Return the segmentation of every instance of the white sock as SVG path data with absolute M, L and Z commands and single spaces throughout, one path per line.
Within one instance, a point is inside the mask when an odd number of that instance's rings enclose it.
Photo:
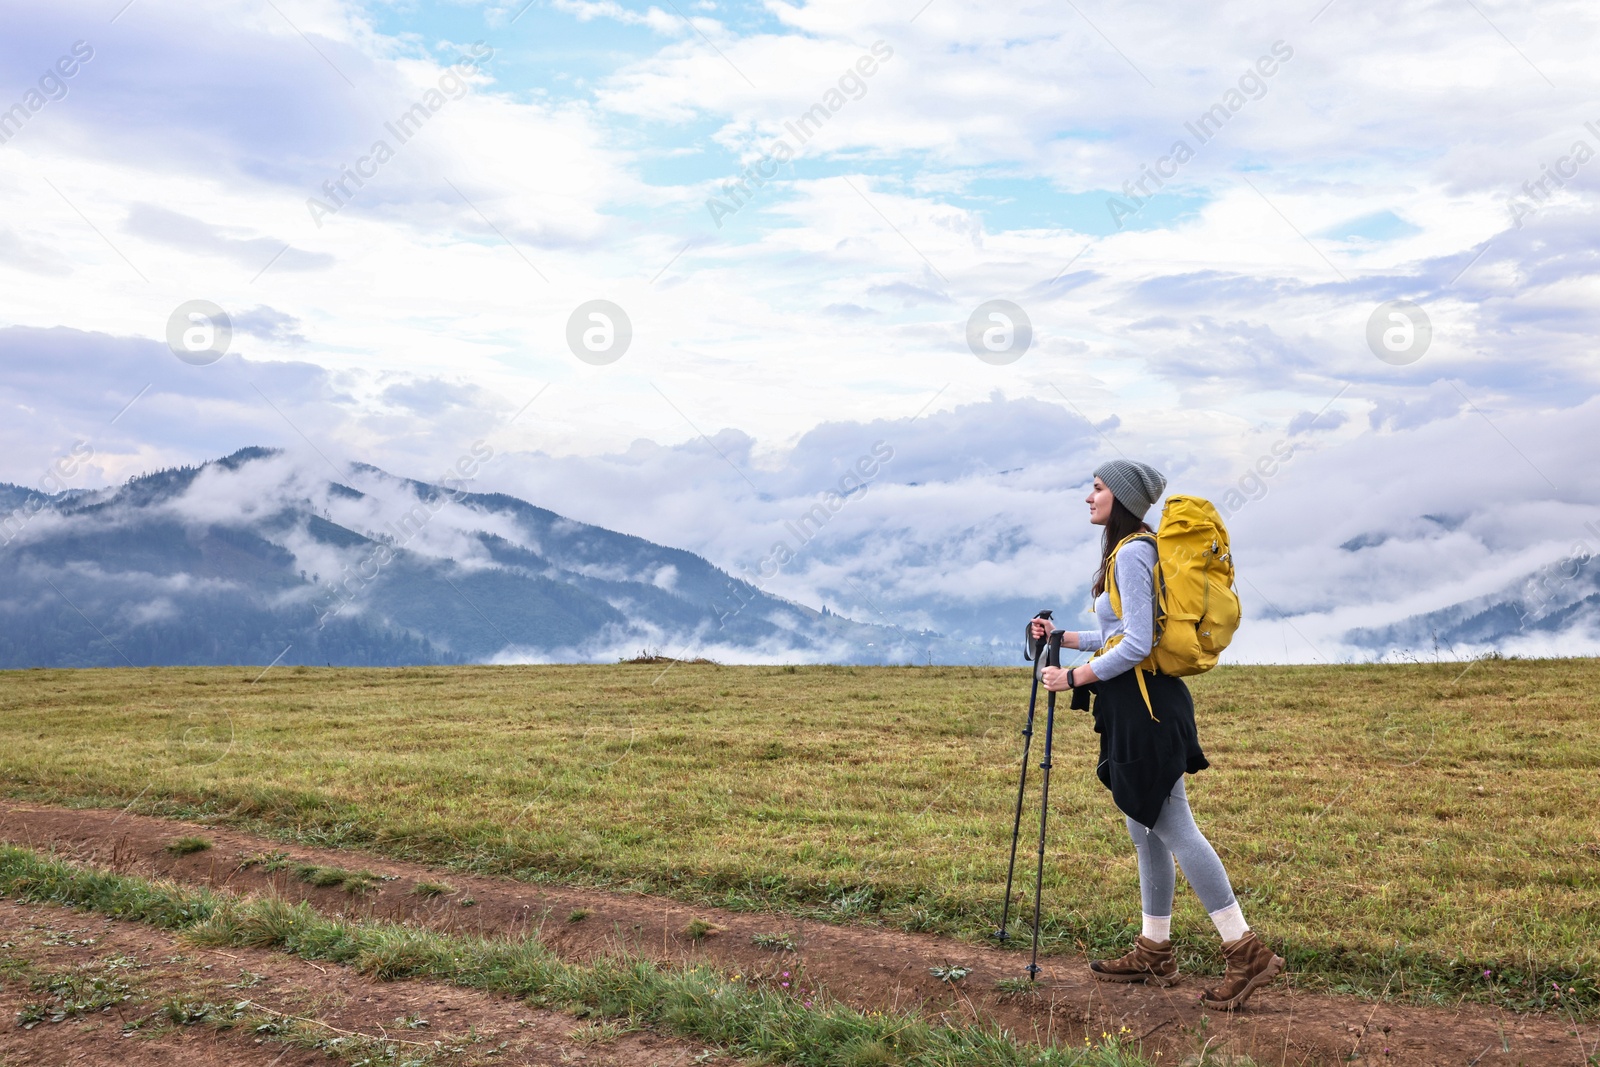
M 1214 923 L 1223 941 L 1228 942 L 1237 940 L 1249 932 L 1249 927 L 1242 914 L 1242 910 L 1239 904 L 1236 902 L 1228 907 L 1210 913 L 1210 917 Z
M 1143 913 L 1142 918 L 1143 927 L 1142 935 L 1147 939 L 1158 943 L 1168 941 L 1170 937 L 1171 915 L 1159 917 Z

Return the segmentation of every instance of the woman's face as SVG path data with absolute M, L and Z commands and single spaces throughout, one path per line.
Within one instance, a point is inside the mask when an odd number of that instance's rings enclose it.
M 1112 493 L 1099 478 L 1095 478 L 1090 492 L 1086 499 L 1090 512 L 1089 516 L 1091 524 L 1100 525 L 1105 525 L 1110 519 L 1114 497 Z

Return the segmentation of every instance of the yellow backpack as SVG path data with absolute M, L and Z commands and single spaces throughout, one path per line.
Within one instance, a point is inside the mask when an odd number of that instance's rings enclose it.
M 1214 667 L 1240 624 L 1242 608 L 1233 587 L 1235 577 L 1228 534 L 1216 509 L 1209 501 L 1197 497 L 1171 496 L 1164 507 L 1156 534 L 1138 532 L 1122 540 L 1115 548 L 1106 568 L 1105 585 L 1113 610 L 1122 617 L 1121 598 L 1115 582 L 1116 553 L 1130 541 L 1143 540 L 1154 543 L 1158 558 L 1155 579 L 1154 641 L 1151 654 L 1138 665 L 1136 677 L 1148 711 L 1155 718 L 1142 672 L 1148 670 L 1179 677 L 1200 674 Z M 1110 650 L 1123 636 L 1118 633 L 1096 653 L 1096 657 Z

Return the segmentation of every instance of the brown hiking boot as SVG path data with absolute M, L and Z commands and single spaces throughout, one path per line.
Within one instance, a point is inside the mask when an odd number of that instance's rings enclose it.
M 1163 986 L 1171 986 L 1180 980 L 1171 941 L 1155 942 L 1139 934 L 1132 951 L 1115 960 L 1090 962 L 1091 977 L 1099 981 L 1124 983 L 1145 982 Z
M 1285 965 L 1283 958 L 1274 954 L 1251 930 L 1236 940 L 1223 943 L 1222 948 L 1227 964 L 1221 987 L 1204 991 L 1200 999 L 1206 1008 L 1230 1011 L 1242 1005 L 1254 990 L 1279 974 Z

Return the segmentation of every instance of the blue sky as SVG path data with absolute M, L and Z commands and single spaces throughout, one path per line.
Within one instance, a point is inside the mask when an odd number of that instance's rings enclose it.
M 852 585 L 921 622 L 926 605 L 1025 599 L 1043 567 L 1071 589 L 1091 552 L 1074 496 L 1097 460 L 1120 454 L 1149 459 L 1186 490 L 1220 497 L 1284 440 L 1296 455 L 1237 519 L 1261 580 L 1244 593 L 1259 618 L 1298 618 L 1302 646 L 1265 627 L 1256 656 L 1309 656 L 1348 627 L 1462 600 L 1561 555 L 1596 512 L 1596 244 L 1597 13 L 1581 3 L 1214 5 L 1103 4 L 1004 10 L 964 0 L 899 5 L 541 0 L 530 3 L 363 3 L 347 0 L 65 2 L 44 7 L 0 0 L 0 111 L 18 105 L 0 152 L 1 479 L 27 484 L 78 439 L 98 442 L 84 485 L 264 443 L 420 474 L 490 432 L 505 460 L 482 477 L 557 510 L 699 551 L 733 570 L 763 556 L 770 533 L 825 473 L 819 443 L 893 431 L 918 444 L 888 468 L 894 512 L 864 508 L 779 578 L 775 592 L 846 608 Z M 192 300 L 212 301 L 237 322 L 225 359 L 195 367 L 168 351 L 169 318 Z M 969 344 L 969 320 L 996 298 L 1022 307 L 1032 343 L 1012 362 L 981 360 Z M 585 361 L 571 346 L 594 299 L 625 310 L 633 341 L 614 362 Z M 1423 309 L 1432 338 L 1415 360 L 1380 360 L 1373 345 L 1398 299 Z M 1426 524 L 1355 553 L 1338 546 L 1426 513 L 1473 516 L 1447 532 Z M 795 151 L 761 183 L 731 185 L 782 139 Z M 421 104 L 426 121 L 402 144 L 386 125 Z M 49 72 L 76 48 L 93 50 L 57 83 Z M 790 127 L 805 113 L 823 116 L 802 147 Z M 1011 437 L 1034 441 L 1038 464 L 1010 454 Z

